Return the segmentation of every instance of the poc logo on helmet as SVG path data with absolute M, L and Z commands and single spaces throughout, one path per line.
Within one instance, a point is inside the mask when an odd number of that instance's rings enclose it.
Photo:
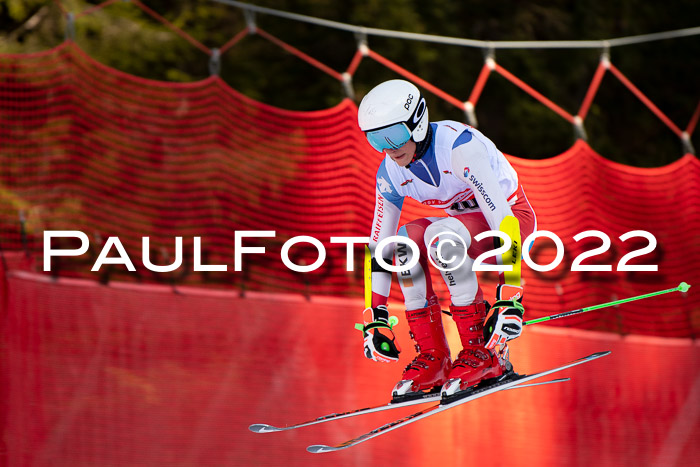
M 404 103 L 404 107 L 406 110 L 410 110 L 410 104 L 411 104 L 413 99 L 413 95 L 411 94 L 409 94 L 407 98 L 407 100 L 405 104 Z
M 427 106 L 425 100 L 425 98 L 422 98 L 418 104 L 413 117 L 413 122 L 414 124 L 418 123 L 425 113 Z

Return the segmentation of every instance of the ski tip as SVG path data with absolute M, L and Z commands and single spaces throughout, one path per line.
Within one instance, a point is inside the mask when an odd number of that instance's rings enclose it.
M 592 354 L 588 357 L 585 358 L 587 359 L 594 359 L 609 355 L 610 353 L 611 355 L 611 351 L 607 350 L 608 351 L 603 351 L 594 353 Z
M 337 449 L 330 446 L 324 445 L 311 445 L 306 448 L 307 452 L 314 453 L 319 453 L 330 452 L 335 450 Z
M 255 433 L 266 433 L 280 431 L 282 430 L 278 428 L 270 425 L 264 424 L 253 424 L 249 426 L 249 430 Z

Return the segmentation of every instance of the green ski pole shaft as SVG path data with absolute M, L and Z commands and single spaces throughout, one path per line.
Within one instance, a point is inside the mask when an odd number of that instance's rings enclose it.
M 690 288 L 690 285 L 682 281 L 677 287 L 628 298 L 588 307 L 539 318 L 524 322 L 523 325 L 530 325 L 552 320 L 579 314 L 594 310 L 617 305 L 637 300 L 648 298 L 659 295 L 678 291 L 685 292 Z

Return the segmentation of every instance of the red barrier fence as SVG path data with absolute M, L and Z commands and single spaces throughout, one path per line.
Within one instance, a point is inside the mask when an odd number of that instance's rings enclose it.
M 533 326 L 511 345 L 511 358 L 518 372 L 535 372 L 601 350 L 612 350 L 611 356 L 557 374 L 572 381 L 555 385 L 507 391 L 462 406 L 340 453 L 313 455 L 304 451 L 309 444 L 336 444 L 419 409 L 413 407 L 324 424 L 284 433 L 254 434 L 247 430 L 251 423 L 291 424 L 336 411 L 344 411 L 384 403 L 413 351 L 403 318 L 396 329 L 403 351 L 401 364 L 376 364 L 362 357 L 361 336 L 353 327 L 361 303 L 360 299 L 315 299 L 254 293 L 243 300 L 234 293 L 183 288 L 178 295 L 165 286 L 117 284 L 106 286 L 78 279 L 52 280 L 43 275 L 14 271 L 8 276 L 10 291 L 0 354 L 3 435 L 0 439 L 0 464 L 12 466 L 242 466 L 265 465 L 305 466 L 324 465 L 548 465 L 682 465 L 699 456 L 700 379 L 698 346 L 685 339 L 644 338 Z M 448 340 L 455 355 L 460 342 L 451 319 L 444 317 Z

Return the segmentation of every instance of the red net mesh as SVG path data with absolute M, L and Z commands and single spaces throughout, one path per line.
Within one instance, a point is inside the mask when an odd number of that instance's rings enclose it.
M 236 93 L 216 77 L 190 84 L 161 83 L 137 78 L 98 64 L 69 42 L 45 53 L 0 58 L 0 184 L 0 244 L 4 251 L 26 250 L 41 268 L 43 230 L 83 230 L 91 239 L 90 251 L 79 258 L 53 258 L 54 275 L 89 277 L 105 282 L 117 280 L 231 287 L 242 290 L 292 291 L 307 294 L 359 295 L 362 289 L 359 247 L 354 273 L 345 271 L 345 246 L 330 244 L 330 236 L 367 236 L 373 208 L 373 176 L 380 157 L 367 146 L 355 124 L 356 108 L 349 99 L 331 109 L 314 112 L 292 112 L 266 106 Z M 538 217 L 540 229 L 551 230 L 565 242 L 564 263 L 550 273 L 538 273 L 524 267 L 531 318 L 656 290 L 700 281 L 699 199 L 700 163 L 690 154 L 671 165 L 655 169 L 638 169 L 611 163 L 596 154 L 581 140 L 561 156 L 537 162 L 511 157 Z M 697 286 L 687 294 L 672 294 L 603 312 L 581 315 L 553 324 L 619 332 L 694 338 L 698 327 Z M 613 241 L 611 250 L 584 263 L 612 264 L 613 271 L 624 254 L 644 246 L 644 239 L 618 240 L 623 233 L 641 228 L 654 234 L 659 244 L 654 252 L 631 262 L 658 264 L 660 271 L 639 273 L 606 272 L 602 273 L 571 272 L 571 262 L 581 253 L 599 245 L 592 241 L 574 242 L 573 235 L 590 229 L 604 231 Z M 321 269 L 308 273 L 292 272 L 279 259 L 283 242 L 296 235 L 310 235 L 324 242 L 328 256 Z M 124 266 L 106 265 L 97 273 L 89 272 L 108 236 L 118 236 L 138 269 L 129 273 Z M 235 230 L 273 230 L 276 237 L 244 240 L 246 246 L 266 246 L 266 255 L 245 255 L 242 272 L 233 271 Z M 184 238 L 184 265 L 171 273 L 152 273 L 141 264 L 142 237 L 150 237 L 149 257 L 155 265 L 172 263 L 176 235 Z M 228 265 L 228 272 L 193 272 L 193 237 L 202 237 L 203 263 Z M 290 258 L 299 264 L 315 262 L 317 252 L 310 244 L 292 248 Z M 537 263 L 548 263 L 553 253 L 547 240 L 539 240 L 532 253 Z M 409 201 L 404 210 L 404 221 L 438 212 Z M 486 285 L 494 278 L 483 276 Z

